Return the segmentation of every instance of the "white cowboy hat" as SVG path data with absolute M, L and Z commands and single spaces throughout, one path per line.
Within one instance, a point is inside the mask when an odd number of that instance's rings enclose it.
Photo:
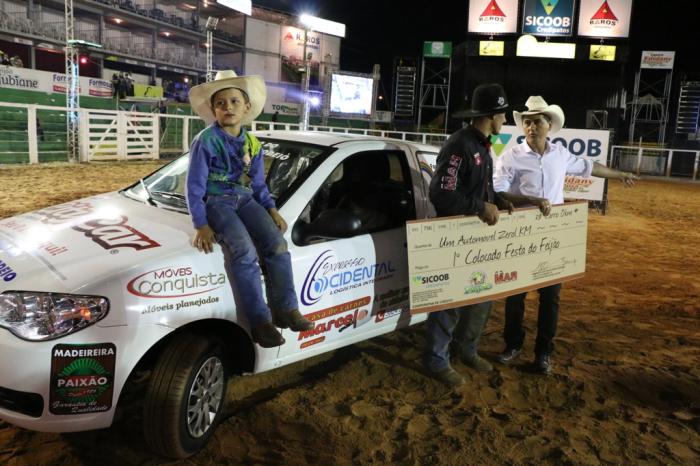
M 540 96 L 530 96 L 526 102 L 527 111 L 520 112 L 514 111 L 513 114 L 516 126 L 522 130 L 522 117 L 540 114 L 546 115 L 551 120 L 551 127 L 550 132 L 555 133 L 563 127 L 565 119 L 563 111 L 558 105 L 548 105 L 544 99 Z
M 226 70 L 222 71 L 218 71 L 213 81 L 201 84 L 194 87 L 190 90 L 189 97 L 190 104 L 195 112 L 208 124 L 213 123 L 216 119 L 211 107 L 211 97 L 217 92 L 223 89 L 232 88 L 236 88 L 241 90 L 247 94 L 250 102 L 251 108 L 242 121 L 243 125 L 251 123 L 263 110 L 266 99 L 266 89 L 264 79 L 260 76 L 256 75 L 244 76 L 239 76 L 232 70 Z

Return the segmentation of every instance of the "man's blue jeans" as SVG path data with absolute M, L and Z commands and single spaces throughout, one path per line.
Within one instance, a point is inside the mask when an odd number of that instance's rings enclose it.
M 450 343 L 454 340 L 459 352 L 459 357 L 468 358 L 476 356 L 480 337 L 490 314 L 492 302 L 486 302 L 453 309 L 429 313 L 427 320 L 427 348 L 425 356 L 425 366 L 432 371 L 438 371 L 443 370 L 450 366 Z
M 298 302 L 295 293 L 290 255 L 281 232 L 268 213 L 252 196 L 252 190 L 241 187 L 236 194 L 212 195 L 207 197 L 206 207 L 209 226 L 214 230 L 217 240 L 222 247 L 224 255 L 224 263 L 237 306 L 244 314 L 252 327 L 271 321 L 271 313 L 263 297 L 261 271 L 258 265 L 258 255 L 266 272 L 266 288 L 270 307 L 279 312 L 287 312 L 298 308 Z

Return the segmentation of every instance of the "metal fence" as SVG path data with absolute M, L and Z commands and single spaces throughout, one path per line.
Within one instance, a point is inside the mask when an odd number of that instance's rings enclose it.
M 611 162 L 614 167 L 639 174 L 672 177 L 682 177 L 697 180 L 700 161 L 700 151 L 696 150 L 665 148 L 659 148 L 639 146 L 611 146 Z
M 450 135 L 439 133 L 425 133 L 409 132 L 389 130 L 382 130 L 355 128 L 336 127 L 316 125 L 309 125 L 309 131 L 329 132 L 347 134 L 357 134 L 371 136 L 383 137 L 440 146 Z M 252 122 L 252 128 L 254 131 L 259 130 L 300 130 L 300 124 L 279 123 L 265 122 Z
M 198 116 L 95 109 L 80 109 L 79 114 L 81 131 L 79 135 L 80 161 L 105 160 L 125 160 L 129 159 L 177 156 L 187 151 L 191 140 L 206 125 Z M 41 105 L 0 102 L 0 164 L 17 163 L 35 163 L 55 161 L 68 161 L 66 137 L 66 108 Z M 323 126 L 310 126 L 310 131 L 317 131 L 385 137 L 427 144 L 440 145 L 449 136 L 444 134 L 422 133 Z M 298 130 L 300 126 L 296 124 L 264 122 L 253 122 L 252 130 Z

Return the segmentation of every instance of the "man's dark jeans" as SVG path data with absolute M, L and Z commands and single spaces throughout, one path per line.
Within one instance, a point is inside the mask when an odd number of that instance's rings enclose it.
M 554 348 L 553 340 L 556 334 L 558 320 L 561 283 L 539 289 L 538 331 L 535 348 L 536 355 L 551 354 Z M 525 332 L 522 325 L 525 311 L 525 299 L 527 292 L 506 298 L 504 338 L 507 348 L 522 348 L 525 336 Z
M 430 370 L 435 372 L 443 370 L 450 366 L 450 347 L 453 342 L 460 358 L 471 358 L 477 355 L 478 346 L 481 335 L 490 314 L 492 303 L 491 301 L 458 308 L 430 313 L 427 319 L 427 346 L 424 361 L 425 366 Z

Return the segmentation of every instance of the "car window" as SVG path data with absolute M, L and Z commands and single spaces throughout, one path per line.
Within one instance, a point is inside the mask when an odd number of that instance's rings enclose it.
M 261 138 L 265 159 L 266 181 L 271 194 L 279 207 L 288 199 L 298 187 L 320 163 L 334 148 L 319 146 L 296 142 L 276 140 L 272 140 Z
M 369 151 L 356 154 L 347 158 L 333 170 L 309 202 L 298 220 L 311 226 L 324 211 L 337 210 L 347 212 L 357 217 L 361 223 L 359 234 L 372 233 L 404 226 L 406 221 L 416 219 L 414 198 L 410 173 L 405 153 L 401 151 Z M 312 242 L 326 241 L 330 238 L 318 238 Z
M 334 148 L 297 142 L 264 139 L 260 138 L 264 155 L 264 164 L 267 184 L 271 194 L 276 203 L 277 207 L 281 207 L 284 203 L 313 170 Z M 185 195 L 186 179 L 189 161 L 189 156 L 186 154 L 143 179 L 145 185 L 154 201 L 161 205 L 178 209 L 187 209 Z M 146 200 L 147 195 L 140 182 L 125 190 L 127 194 Z

